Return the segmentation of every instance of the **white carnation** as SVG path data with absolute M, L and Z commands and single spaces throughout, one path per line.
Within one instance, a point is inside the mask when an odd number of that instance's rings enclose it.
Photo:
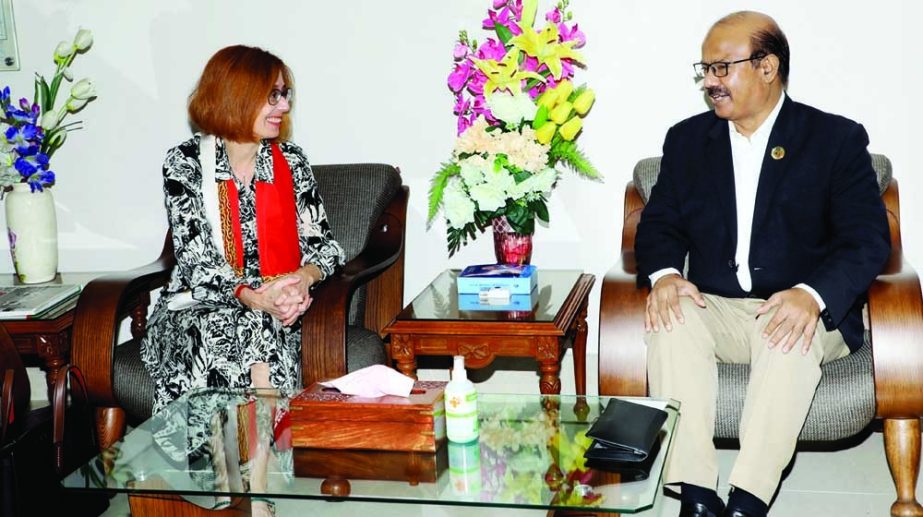
M 489 171 L 491 166 L 486 159 L 479 155 L 473 155 L 458 162 L 460 167 L 460 175 L 466 185 L 470 187 L 476 185 L 485 181 L 485 174 Z
M 495 92 L 486 99 L 487 104 L 494 117 L 510 125 L 517 126 L 524 120 L 533 120 L 537 111 L 537 107 L 528 94 L 521 92 L 514 94 L 506 92 Z
M 452 178 L 446 186 L 443 193 L 443 201 L 446 218 L 448 225 L 453 228 L 461 228 L 474 221 L 474 217 L 475 205 L 468 197 L 461 185 L 461 181 L 457 178 Z

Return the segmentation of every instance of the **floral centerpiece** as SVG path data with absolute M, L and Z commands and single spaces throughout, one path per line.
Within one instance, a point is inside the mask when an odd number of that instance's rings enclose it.
M 54 184 L 56 175 L 50 168 L 50 160 L 55 151 L 65 142 L 68 132 L 81 128 L 79 121 L 62 124 L 65 117 L 82 109 L 96 94 L 91 79 L 81 79 L 72 85 L 64 105 L 56 109 L 55 104 L 63 81 L 74 81 L 70 66 L 77 54 L 86 52 L 93 43 L 92 32 L 81 28 L 72 41 L 61 41 L 54 51 L 55 73 L 50 83 L 41 74 L 36 74 L 34 85 L 34 96 L 31 102 L 26 98 L 13 102 L 9 85 L 0 91 L 0 167 L 0 192 L 6 191 L 15 183 L 28 183 L 32 192 L 39 191 Z
M 585 116 L 595 100 L 595 93 L 584 85 L 574 86 L 573 79 L 576 67 L 583 65 L 584 60 L 578 49 L 584 46 L 585 38 L 569 10 L 569 0 L 562 0 L 545 15 L 543 27 L 534 28 L 538 0 L 494 0 L 482 27 L 494 34 L 480 44 L 461 30 L 454 52 L 454 67 L 448 78 L 448 85 L 455 97 L 454 113 L 457 117 L 457 137 L 452 157 L 433 177 L 430 191 L 428 220 L 430 224 L 442 208 L 447 222 L 448 251 L 451 255 L 494 221 L 502 218 L 513 232 L 532 235 L 536 218 L 548 223 L 547 199 L 560 176 L 556 165 L 561 164 L 586 177 L 598 179 L 600 175 L 576 144 Z

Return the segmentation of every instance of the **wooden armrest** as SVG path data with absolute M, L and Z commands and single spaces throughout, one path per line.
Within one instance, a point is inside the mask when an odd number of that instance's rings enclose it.
M 77 303 L 72 330 L 71 361 L 81 369 L 85 377 L 88 395 L 93 406 L 116 406 L 113 390 L 113 357 L 121 321 L 140 303 L 146 306 L 150 292 L 168 283 L 174 261 L 171 248 L 168 253 L 163 253 L 156 261 L 138 268 L 105 276 L 92 281 L 83 288 Z
M 918 418 L 923 415 L 923 303 L 919 278 L 910 264 L 903 260 L 902 255 L 898 249 L 892 255 L 882 274 L 874 281 L 869 291 L 869 309 L 876 393 L 877 415 L 882 418 Z
M 379 218 L 376 228 L 362 252 L 350 261 L 338 272 L 317 286 L 313 294 L 314 300 L 311 307 L 305 314 L 302 321 L 302 383 L 307 387 L 313 382 L 343 375 L 347 372 L 346 355 L 346 329 L 350 302 L 355 289 L 375 278 L 396 262 L 401 255 L 404 239 L 403 221 L 387 212 Z
M 636 276 L 632 270 L 634 265 L 634 255 L 630 252 L 623 252 L 623 260 L 608 271 L 603 280 L 601 291 L 599 318 L 599 395 L 643 396 L 647 395 L 646 370 L 646 347 L 643 340 L 644 332 L 644 312 L 647 290 L 636 288 Z

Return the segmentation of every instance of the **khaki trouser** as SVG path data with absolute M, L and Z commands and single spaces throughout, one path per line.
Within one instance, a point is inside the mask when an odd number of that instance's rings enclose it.
M 821 375 L 820 364 L 848 355 L 849 350 L 838 331 L 829 332 L 819 323 L 808 355 L 802 355 L 800 340 L 788 354 L 781 352 L 781 344 L 770 350 L 761 334 L 774 312 L 756 318 L 756 310 L 764 301 L 759 299 L 731 299 L 705 294 L 706 309 L 699 308 L 688 296 L 680 298 L 685 324 L 674 323 L 672 331 L 668 332 L 661 326 L 660 332 L 647 334 L 648 354 L 648 375 L 651 396 L 677 399 L 681 402 L 680 417 L 664 476 L 664 484 L 683 482 L 714 489 L 718 486 L 718 469 L 713 437 L 715 425 L 717 382 L 717 362 L 750 363 L 750 376 L 739 430 L 740 450 L 728 483 L 752 493 L 768 504 L 777 488 L 782 472 L 791 459 Z

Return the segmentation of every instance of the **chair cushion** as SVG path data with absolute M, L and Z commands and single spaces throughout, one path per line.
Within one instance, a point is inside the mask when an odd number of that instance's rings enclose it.
M 649 198 L 650 193 L 657 180 L 660 169 L 661 157 L 646 158 L 639 161 L 636 165 L 633 172 L 633 183 L 638 190 L 643 202 L 646 204 Z M 873 168 L 876 172 L 879 186 L 880 193 L 884 193 L 888 186 L 892 178 L 892 166 L 890 161 L 885 155 L 877 154 L 871 154 L 872 164 Z
M 330 165 L 317 165 L 312 167 L 334 237 L 344 249 L 347 261 L 353 259 L 364 249 L 373 226 L 403 184 L 399 172 L 392 166 L 384 164 L 332 164 Z M 364 312 L 365 290 L 363 286 L 354 295 L 351 302 L 348 320 L 350 324 L 361 324 L 361 316 Z
M 875 416 L 875 399 L 871 347 L 867 341 L 863 347 L 848 356 L 822 366 L 822 376 L 805 424 L 799 436 L 799 441 L 831 441 L 854 436 L 867 426 Z M 750 370 L 748 364 L 719 364 L 718 399 L 715 434 L 719 438 L 737 438 Z
M 154 383 L 142 362 L 140 354 L 140 340 L 133 339 L 116 347 L 113 359 L 113 390 L 117 402 L 126 412 L 129 417 L 129 421 L 139 422 L 150 418 L 154 395 Z
M 363 327 L 355 326 L 351 326 L 347 328 L 347 370 L 350 372 L 372 365 L 386 363 L 385 347 L 384 343 L 377 333 L 371 331 Z

